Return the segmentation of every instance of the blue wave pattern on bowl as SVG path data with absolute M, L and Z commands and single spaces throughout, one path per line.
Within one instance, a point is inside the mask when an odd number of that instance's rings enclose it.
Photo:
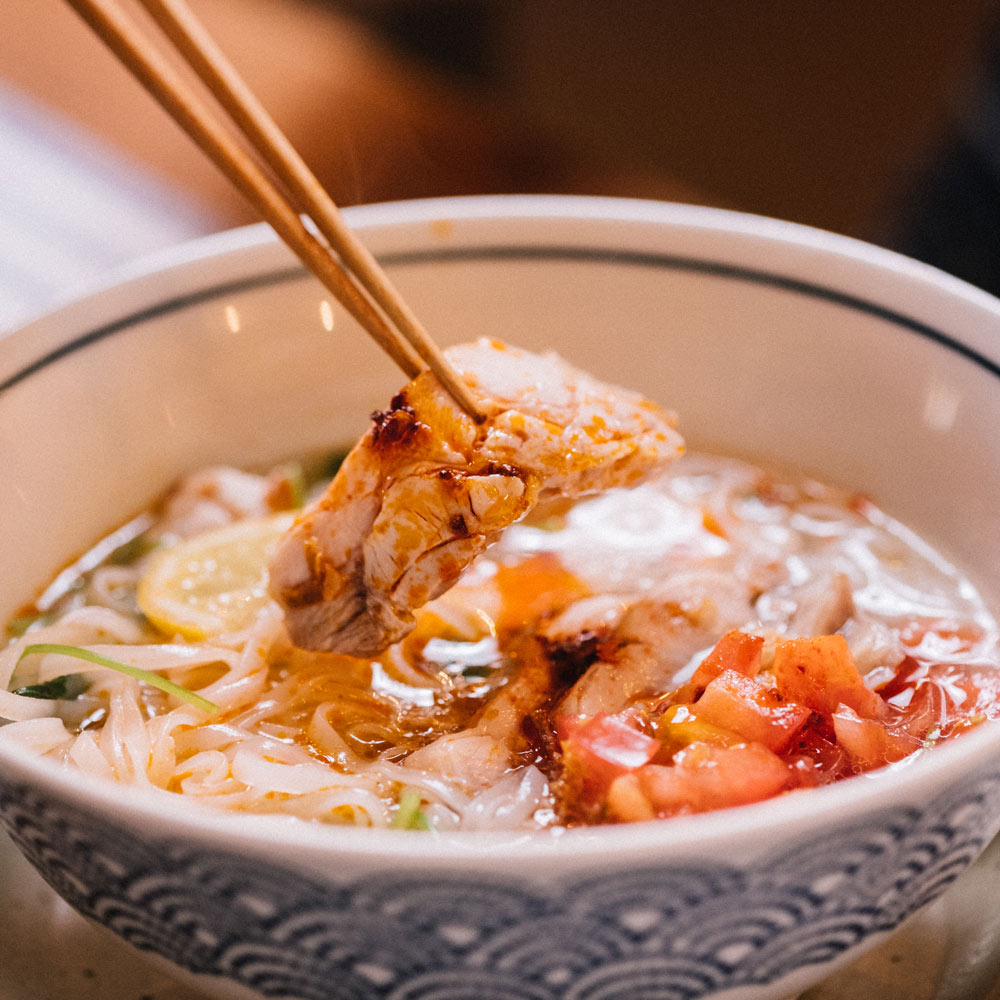
M 1000 814 L 1000 772 L 971 778 L 924 807 L 883 810 L 862 826 L 842 827 L 747 867 L 698 865 L 640 869 L 555 884 L 546 895 L 512 881 L 395 874 L 329 884 L 268 863 L 175 840 L 137 841 L 92 813 L 52 801 L 30 786 L 15 784 L 0 789 L 0 819 L 50 885 L 81 913 L 105 925 L 134 946 L 163 956 L 190 972 L 226 977 L 265 996 L 323 1000 L 556 1000 L 693 1000 L 727 988 L 770 984 L 805 966 L 828 961 L 872 935 L 890 930 L 944 890 L 987 844 Z

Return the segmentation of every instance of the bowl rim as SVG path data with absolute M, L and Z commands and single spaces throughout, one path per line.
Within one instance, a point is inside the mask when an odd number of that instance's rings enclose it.
M 606 223 L 720 235 L 754 242 L 762 254 L 792 250 L 802 259 L 821 257 L 836 275 L 825 282 L 787 280 L 788 261 L 777 272 L 777 282 L 864 307 L 945 344 L 1000 378 L 1000 336 L 976 329 L 981 322 L 990 327 L 1000 321 L 1000 299 L 934 267 L 858 239 L 800 224 L 728 209 L 651 200 L 575 195 L 474 195 L 361 205 L 343 209 L 349 225 L 363 235 L 377 257 L 393 250 L 393 236 L 411 240 L 414 227 L 467 223 L 500 226 L 544 220 L 583 225 Z M 183 301 L 230 291 L 263 274 L 307 277 L 307 271 L 264 222 L 207 235 L 160 250 L 114 269 L 80 295 L 15 328 L 0 331 L 0 366 L 12 349 L 27 359 L 6 373 L 0 368 L 0 394 L 36 369 L 67 352 L 67 327 L 99 332 L 141 321 L 154 301 L 162 310 Z M 886 306 L 873 298 L 870 277 L 879 271 L 913 296 L 945 296 L 961 315 L 961 334 L 913 318 L 895 304 Z M 762 266 L 734 269 L 767 279 L 771 272 Z
M 182 835 L 267 855 L 276 845 L 359 857 L 377 856 L 408 864 L 495 865 L 496 861 L 549 863 L 570 851 L 576 861 L 622 855 L 622 865 L 639 856 L 705 855 L 714 845 L 763 838 L 770 832 L 844 823 L 908 800 L 905 793 L 924 785 L 941 791 L 989 758 L 1000 756 L 1000 723 L 987 723 L 958 740 L 890 767 L 822 788 L 791 793 L 765 802 L 665 821 L 528 833 L 449 832 L 438 837 L 417 837 L 412 832 L 333 826 L 268 815 L 220 812 L 192 803 L 176 816 L 174 793 L 109 782 L 63 769 L 17 746 L 0 744 L 0 767 L 6 759 L 14 774 L 83 809 L 131 816 L 156 828 L 158 837 Z M 739 235 L 780 247 L 803 250 L 865 269 L 889 272 L 967 306 L 1000 326 L 1000 301 L 961 280 L 903 256 L 854 239 L 800 225 L 729 210 L 632 199 L 550 196 L 501 195 L 432 199 L 354 207 L 344 211 L 350 225 L 371 238 L 443 220 L 501 223 L 561 219 L 582 222 L 636 223 Z M 290 268 L 302 270 L 264 223 L 206 236 L 160 252 L 120 269 L 89 293 L 20 328 L 0 334 L 0 356 L 10 344 L 38 343 L 38 351 L 57 350 L 81 330 L 118 317 L 139 324 L 142 316 L 129 303 L 166 301 L 174 288 L 209 289 L 220 285 L 220 273 L 235 275 L 273 269 L 276 262 L 287 258 Z M 1000 336 L 987 343 L 987 361 L 1000 376 Z

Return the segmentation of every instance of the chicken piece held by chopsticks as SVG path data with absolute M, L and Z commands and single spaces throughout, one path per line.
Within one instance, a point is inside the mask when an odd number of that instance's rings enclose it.
M 633 486 L 670 463 L 684 448 L 672 414 L 634 393 L 601 382 L 552 354 L 534 354 L 486 339 L 448 349 L 448 360 L 478 397 L 487 416 L 479 425 L 460 409 L 429 371 L 420 374 L 393 399 L 389 409 L 373 414 L 373 425 L 349 454 L 324 495 L 304 511 L 276 549 L 269 566 L 271 593 L 283 608 L 290 637 L 300 647 L 360 656 L 372 655 L 405 636 L 413 628 L 414 611 L 449 588 L 478 554 L 543 498 L 572 497 L 609 488 Z

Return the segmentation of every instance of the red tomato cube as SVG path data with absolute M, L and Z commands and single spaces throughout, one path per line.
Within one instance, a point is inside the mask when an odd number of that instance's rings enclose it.
M 762 637 L 733 630 L 726 633 L 698 666 L 690 680 L 677 691 L 671 699 L 672 703 L 682 703 L 695 700 L 709 683 L 727 669 L 748 677 L 755 677 L 760 671 L 764 641 Z
M 776 753 L 785 750 L 808 719 L 812 710 L 806 706 L 787 701 L 779 691 L 752 677 L 747 677 L 733 670 L 725 670 L 707 686 L 694 708 L 699 719 L 718 727 L 736 733 L 745 740 L 759 743 Z
M 579 716 L 564 716 L 557 720 L 557 733 L 567 759 L 567 766 L 577 771 L 587 797 L 602 798 L 614 779 L 649 762 L 659 750 L 659 742 L 641 732 L 619 715 L 598 715 L 593 717 Z
M 878 718 L 887 716 L 886 706 L 879 696 L 868 688 L 856 668 L 849 648 L 843 636 L 835 634 L 779 642 L 776 648 L 772 670 L 779 692 L 790 701 L 800 703 L 829 718 L 841 704 L 847 705 L 863 718 Z
M 627 776 L 628 781 L 613 784 L 608 797 L 608 813 L 611 818 L 625 819 L 618 813 L 622 804 L 633 813 L 641 811 L 634 793 L 640 791 L 652 815 L 664 817 L 747 804 L 769 798 L 792 786 L 795 780 L 791 769 L 772 752 L 757 744 L 743 744 L 731 747 L 722 747 L 705 744 L 693 744 L 676 755 L 672 765 L 648 764 Z
M 889 763 L 900 760 L 921 747 L 921 740 L 905 732 L 890 732 L 880 721 L 862 718 L 848 706 L 840 705 L 832 717 L 837 742 L 846 752 L 855 766 L 864 771 L 884 766 Z

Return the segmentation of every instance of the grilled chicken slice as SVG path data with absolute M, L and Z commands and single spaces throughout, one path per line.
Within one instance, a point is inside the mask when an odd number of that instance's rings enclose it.
M 374 414 L 372 426 L 348 456 L 325 494 L 302 513 L 276 550 L 269 565 L 271 593 L 283 608 L 290 638 L 299 647 L 369 657 L 405 636 L 413 626 L 413 612 L 452 585 L 473 559 L 540 500 L 556 496 L 573 497 L 613 487 L 632 486 L 664 468 L 684 450 L 673 415 L 637 394 L 603 383 L 552 354 L 533 354 L 493 340 L 481 340 L 448 349 L 448 360 L 479 398 L 488 418 L 479 425 L 462 411 L 429 372 L 421 373 L 392 400 L 389 409 Z

